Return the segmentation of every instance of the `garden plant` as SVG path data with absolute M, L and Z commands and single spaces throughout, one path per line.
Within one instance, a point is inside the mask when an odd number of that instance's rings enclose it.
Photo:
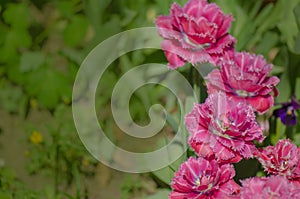
M 37 199 L 41 198 L 54 199 L 70 198 L 129 199 L 266 198 L 300 198 L 300 0 L 95 0 L 1 0 L 0 8 L 0 199 Z

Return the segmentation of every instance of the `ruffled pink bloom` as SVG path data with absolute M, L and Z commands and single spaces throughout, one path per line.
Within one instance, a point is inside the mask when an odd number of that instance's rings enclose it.
M 272 64 L 267 64 L 265 59 L 261 55 L 257 55 L 251 54 L 244 52 L 236 52 L 234 53 L 226 53 L 222 61 L 221 70 L 216 69 L 211 72 L 206 78 L 207 82 L 208 92 L 211 93 L 221 90 L 225 92 L 228 95 L 232 96 L 238 100 L 242 101 L 246 101 L 247 103 L 251 104 L 254 109 L 260 113 L 266 112 L 269 108 L 273 106 L 274 102 L 273 96 L 270 93 L 275 90 L 275 96 L 277 93 L 274 87 L 279 83 L 280 79 L 275 76 L 270 77 L 268 76 L 273 66 Z
M 248 179 L 243 180 L 242 182 L 242 186 L 240 194 L 240 198 L 243 199 L 293 199 L 300 198 L 300 189 L 295 186 L 295 185 L 291 183 L 285 178 L 281 176 L 271 176 L 269 177 L 261 177 L 263 178 L 256 177 Z
M 188 130 L 191 134 L 188 140 L 189 143 L 197 155 L 210 159 L 214 158 L 219 162 L 230 163 L 238 162 L 243 158 L 249 158 L 253 156 L 253 152 L 257 150 L 252 141 L 256 140 L 262 142 L 264 138 L 261 127 L 258 124 L 255 119 L 255 115 L 251 106 L 245 103 L 232 101 L 232 98 L 228 97 L 223 92 L 218 92 L 210 95 L 203 104 L 195 104 L 192 110 L 185 118 L 185 122 Z
M 235 176 L 235 172 L 234 167 L 230 164 L 226 164 L 220 165 L 214 160 L 210 160 L 210 161 L 200 157 L 198 159 L 190 157 L 187 161 L 182 164 L 179 169 L 175 174 L 175 176 L 171 184 L 173 190 L 169 196 L 170 199 L 194 199 L 233 198 L 238 198 L 234 196 L 239 192 L 240 187 L 234 182 L 233 177 Z
M 169 67 L 173 69 L 182 66 L 188 61 L 194 65 L 198 63 L 209 62 L 214 63 L 213 59 L 215 59 L 227 50 L 231 50 L 236 41 L 228 32 L 233 19 L 231 15 L 225 15 L 219 7 L 215 4 L 209 3 L 205 0 L 189 0 L 187 4 L 182 8 L 176 3 L 172 4 L 170 16 L 159 16 L 156 21 L 156 25 L 158 28 L 159 34 L 165 39 L 162 43 L 162 48 L 165 52 L 167 58 L 169 62 Z
M 274 146 L 269 146 L 264 149 L 259 149 L 259 151 L 257 151 L 255 155 L 258 160 L 262 165 L 267 172 L 274 175 L 281 175 L 286 177 L 287 179 L 292 180 L 299 181 L 300 183 L 300 149 L 294 144 L 289 140 L 284 139 L 286 140 L 281 140 Z

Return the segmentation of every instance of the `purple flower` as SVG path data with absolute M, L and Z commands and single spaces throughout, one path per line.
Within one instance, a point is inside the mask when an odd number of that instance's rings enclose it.
M 283 103 L 281 108 L 274 110 L 273 115 L 280 118 L 281 122 L 287 126 L 289 126 L 296 125 L 297 123 L 296 117 L 295 110 L 300 109 L 300 102 L 296 100 L 296 99 L 293 95 L 291 98 L 291 101 L 286 103 Z
M 231 50 L 236 41 L 228 32 L 233 19 L 231 15 L 225 15 L 219 7 L 215 4 L 209 3 L 205 0 L 189 0 L 186 5 L 182 8 L 178 4 L 174 3 L 171 8 L 170 16 L 159 16 L 156 21 L 156 25 L 159 33 L 164 39 L 162 43 L 162 48 L 165 53 L 169 63 L 169 67 L 173 69 L 182 66 L 188 61 L 194 65 L 198 63 L 209 62 L 214 63 L 214 59 L 216 59 L 220 56 L 227 50 Z
M 171 184 L 173 190 L 169 196 L 170 199 L 197 199 L 230 198 L 236 198 L 235 196 L 239 191 L 240 187 L 234 182 L 233 177 L 235 176 L 235 172 L 234 167 L 230 164 L 226 164 L 220 165 L 214 160 L 210 160 L 210 161 L 200 157 L 196 159 L 197 158 L 190 157 L 187 161 L 182 164 L 179 169 L 175 174 L 175 176 Z

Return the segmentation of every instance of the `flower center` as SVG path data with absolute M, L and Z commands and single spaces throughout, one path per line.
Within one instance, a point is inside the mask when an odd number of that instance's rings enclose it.
M 291 106 L 290 105 L 287 109 L 286 114 L 288 115 L 292 115 L 293 111 L 293 107 Z
M 244 91 L 246 90 L 235 90 L 235 92 L 238 96 L 243 97 L 251 97 L 255 96 L 255 93 Z
M 199 189 L 198 192 L 203 193 L 204 193 L 210 190 L 211 188 L 212 190 L 213 185 L 214 184 L 210 183 L 206 185 L 208 187 L 205 189 L 200 191 Z M 202 185 L 201 184 L 200 178 L 198 178 L 195 183 L 196 183 L 196 184 L 198 187 Z
M 281 164 L 281 168 L 279 169 L 284 170 L 286 169 L 288 165 L 288 161 L 283 161 Z
M 211 126 L 211 130 L 210 131 L 211 133 L 223 138 L 230 139 L 232 138 L 229 135 L 225 134 L 222 133 L 218 131 L 218 130 Z M 218 119 L 217 118 L 217 122 L 218 126 L 222 131 L 223 132 L 227 131 L 229 128 L 229 126 L 225 125 L 225 124 L 222 120 Z
M 210 43 L 198 44 L 195 43 L 188 38 L 187 33 L 186 35 L 183 31 L 182 35 L 183 33 L 184 40 L 185 42 L 194 47 L 195 47 L 196 50 L 204 50 L 206 48 L 210 47 Z

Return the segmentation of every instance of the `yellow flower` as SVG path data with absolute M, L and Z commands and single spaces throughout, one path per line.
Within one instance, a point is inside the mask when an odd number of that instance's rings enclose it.
M 38 104 L 36 100 L 34 99 L 30 99 L 29 103 L 31 108 L 36 109 L 38 108 Z
M 29 138 L 32 143 L 37 145 L 38 144 L 42 143 L 43 142 L 43 138 L 42 134 L 36 131 L 33 131 L 30 137 L 31 138 Z

